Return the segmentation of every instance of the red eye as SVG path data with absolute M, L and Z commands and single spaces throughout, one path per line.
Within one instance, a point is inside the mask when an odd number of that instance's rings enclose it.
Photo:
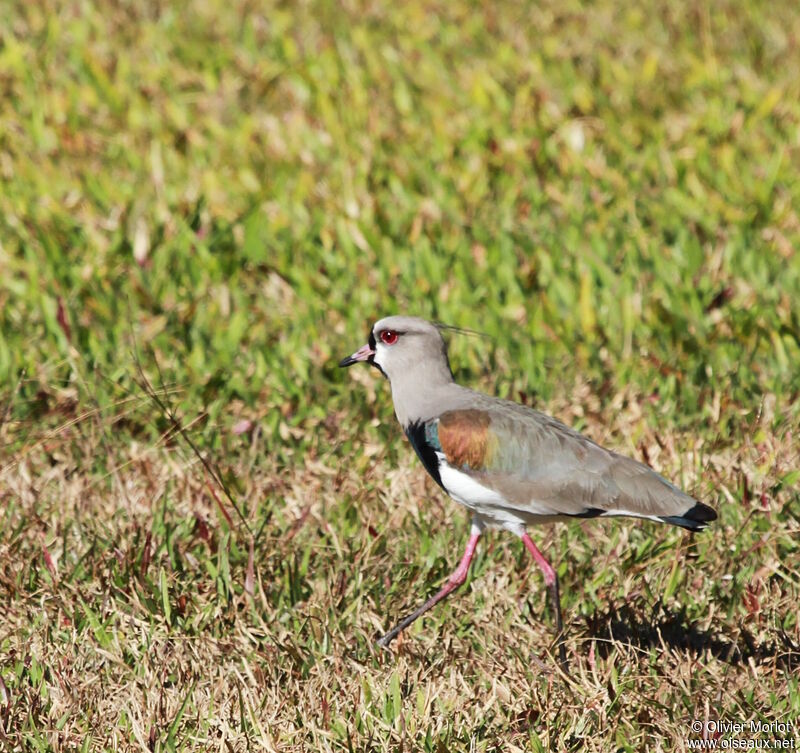
M 379 333 L 379 336 L 382 342 L 388 345 L 394 345 L 398 339 L 398 333 L 394 331 L 390 330 L 384 330 Z

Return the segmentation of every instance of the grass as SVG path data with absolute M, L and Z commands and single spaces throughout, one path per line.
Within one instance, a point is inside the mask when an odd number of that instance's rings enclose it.
M 685 750 L 693 719 L 776 722 L 800 720 L 798 600 L 800 280 L 800 17 L 793 2 L 597 3 L 267 3 L 201 0 L 187 3 L 7 3 L 0 39 L 0 594 L 0 748 L 11 750 Z M 501 533 L 485 537 L 466 587 L 402 636 L 391 655 L 376 650 L 372 639 L 437 586 L 460 557 L 469 521 L 426 477 L 394 422 L 388 389 L 375 372 L 336 369 L 336 361 L 363 343 L 371 321 L 393 311 L 414 313 L 485 332 L 488 338 L 453 337 L 450 350 L 459 381 L 545 409 L 606 445 L 642 459 L 719 510 L 720 521 L 702 536 L 628 520 L 539 528 L 533 537 L 559 564 L 572 675 L 557 672 L 544 586 L 516 540 Z M 187 437 L 218 472 L 242 517 L 191 449 Z M 185 429 L 185 437 L 148 394 L 147 381 Z

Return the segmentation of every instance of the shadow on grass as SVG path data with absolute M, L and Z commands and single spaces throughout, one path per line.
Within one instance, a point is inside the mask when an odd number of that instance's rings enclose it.
M 613 607 L 604 612 L 596 612 L 587 618 L 587 637 L 599 639 L 595 650 L 605 658 L 611 651 L 614 643 L 620 643 L 644 650 L 665 646 L 694 653 L 699 655 L 707 651 L 716 658 L 724 662 L 736 665 L 748 662 L 751 658 L 758 664 L 769 663 L 784 671 L 793 672 L 800 670 L 800 646 L 796 645 L 784 631 L 775 632 L 775 641 L 763 640 L 759 642 L 749 631 L 743 628 L 735 639 L 700 629 L 689 621 L 683 608 L 678 611 L 672 611 L 660 603 L 654 606 L 649 616 L 645 615 L 626 604 L 619 608 Z

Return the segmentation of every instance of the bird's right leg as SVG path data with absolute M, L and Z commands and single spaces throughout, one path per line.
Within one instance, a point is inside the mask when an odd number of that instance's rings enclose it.
M 393 628 L 377 640 L 377 644 L 385 649 L 398 634 L 431 608 L 444 599 L 453 591 L 465 582 L 483 527 L 480 523 L 474 520 L 472 526 L 469 540 L 461 560 L 456 570 L 451 574 L 446 583 L 437 593 L 426 601 L 423 605 L 403 619 Z
M 563 627 L 558 578 L 556 572 L 531 539 L 527 532 L 523 532 L 521 536 L 523 543 L 534 558 L 543 573 L 545 582 L 548 588 L 555 616 L 560 665 L 566 669 L 567 665 L 566 653 L 563 641 Z

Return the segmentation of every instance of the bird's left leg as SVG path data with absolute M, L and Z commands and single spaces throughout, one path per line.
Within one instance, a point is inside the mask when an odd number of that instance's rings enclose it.
M 387 648 L 389 644 L 399 633 L 465 582 L 468 574 L 470 564 L 476 550 L 477 544 L 483 529 L 483 524 L 475 518 L 472 523 L 470 537 L 459 565 L 456 570 L 452 573 L 443 587 L 420 607 L 403 619 L 393 628 L 377 640 L 377 644 L 383 648 Z
M 557 638 L 559 650 L 559 660 L 563 667 L 567 665 L 566 654 L 563 639 L 563 628 L 558 578 L 556 572 L 534 543 L 526 531 L 522 532 L 521 537 L 524 544 L 539 566 L 543 573 L 545 582 L 549 591 L 556 621 Z

